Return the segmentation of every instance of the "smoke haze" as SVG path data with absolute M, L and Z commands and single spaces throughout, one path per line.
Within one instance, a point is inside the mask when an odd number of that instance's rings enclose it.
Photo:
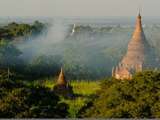
M 52 23 L 50 23 L 47 31 L 46 31 L 36 39 L 31 39 L 24 43 L 18 44 L 18 48 L 23 52 L 22 57 L 27 61 L 31 61 L 37 57 L 42 55 L 49 56 L 60 57 L 62 61 L 55 61 L 58 62 L 62 62 L 62 65 L 67 73 L 77 79 L 80 79 L 75 76 L 82 76 L 88 78 L 102 78 L 111 75 L 112 67 L 116 65 L 120 61 L 122 57 L 125 53 L 127 49 L 127 45 L 132 35 L 134 28 L 134 22 L 126 24 L 125 23 L 124 19 L 116 20 L 110 20 L 112 19 L 104 20 L 93 20 L 93 21 L 85 19 L 85 20 L 78 19 L 74 20 L 64 19 L 54 19 Z M 160 44 L 159 40 L 160 38 L 159 34 L 160 30 L 160 24 L 156 23 L 157 24 L 149 23 L 146 26 L 144 23 L 144 30 L 148 41 L 152 46 L 156 48 L 157 54 L 160 50 L 158 46 Z M 73 28 L 75 32 L 71 35 Z M 88 72 L 82 72 L 86 70 Z M 75 28 L 74 26 L 75 23 Z

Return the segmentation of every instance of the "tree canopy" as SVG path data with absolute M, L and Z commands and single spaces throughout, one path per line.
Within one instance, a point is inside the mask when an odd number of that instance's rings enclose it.
M 87 117 L 106 118 L 159 118 L 160 116 L 160 72 L 154 71 L 147 71 L 145 72 L 136 74 L 133 78 L 132 80 L 123 80 L 125 81 L 120 80 L 116 80 L 112 78 L 105 80 L 101 85 L 101 90 L 97 92 L 98 98 L 96 98 L 92 104 L 93 104 L 90 108 L 86 110 L 86 112 L 83 117 Z
M 68 107 L 65 103 L 59 102 L 60 101 L 59 97 L 54 94 L 54 92 L 47 88 L 40 86 L 27 86 L 21 82 L 12 81 L 8 80 L 1 80 L 0 83 L 0 118 L 64 118 L 66 117 L 68 113 L 67 111 Z
M 4 67 L 5 68 L 6 67 L 13 66 L 17 63 L 18 63 L 19 60 L 18 57 L 21 53 L 13 44 L 7 41 L 2 39 L 1 41 L 0 39 L 0 64 L 1 68 Z

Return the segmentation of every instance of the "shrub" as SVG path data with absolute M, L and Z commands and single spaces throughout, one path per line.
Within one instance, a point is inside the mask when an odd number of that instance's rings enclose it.
M 86 110 L 86 112 L 83 117 L 88 117 L 109 118 L 159 118 L 160 116 L 160 88 L 160 72 L 147 71 L 145 72 L 136 74 L 131 81 L 126 80 L 122 81 L 123 80 L 108 79 L 101 84 L 101 90 L 97 92 L 98 98 L 94 101 L 92 106 Z
M 14 84 L 10 84 L 13 82 L 9 81 L 6 81 L 8 82 L 1 82 L 6 84 L 3 84 L 4 89 L 11 89 L 6 94 L 1 97 L 3 99 L 0 99 L 0 118 L 64 118 L 67 116 L 68 112 L 67 113 L 68 106 L 64 103 L 59 103 L 60 100 L 58 96 L 55 95 L 53 91 L 44 87 L 38 86 L 31 86 L 29 87 L 25 86 L 21 87 L 13 88 Z M 1 94 L 4 94 L 4 90 L 0 91 Z M 8 83 L 8 87 L 7 85 Z

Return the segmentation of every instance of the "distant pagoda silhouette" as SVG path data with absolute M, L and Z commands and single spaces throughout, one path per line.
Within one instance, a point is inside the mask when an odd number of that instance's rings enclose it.
M 143 69 L 152 68 L 156 62 L 155 52 L 154 51 L 147 41 L 143 30 L 142 24 L 141 17 L 140 13 L 139 13 L 136 20 L 135 30 L 134 31 L 131 39 L 128 45 L 128 49 L 126 54 L 123 58 L 119 64 L 119 65 L 112 69 L 112 76 L 116 78 L 117 79 L 131 79 L 134 73 L 139 72 L 141 72 Z
M 69 98 L 72 98 L 73 96 L 73 91 L 71 86 L 70 86 L 65 78 L 64 72 L 62 67 L 57 81 L 55 86 L 54 87 L 54 92 L 58 95 Z
M 57 85 L 66 86 L 67 86 L 67 81 L 66 81 L 63 69 L 61 67 L 61 69 L 58 80 L 57 81 Z

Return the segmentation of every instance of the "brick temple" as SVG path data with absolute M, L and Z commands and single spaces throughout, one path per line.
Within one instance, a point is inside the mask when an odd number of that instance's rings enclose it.
M 132 79 L 133 74 L 137 72 L 141 72 L 143 69 L 150 68 L 153 64 L 157 63 L 153 61 L 155 61 L 155 57 L 154 52 L 153 52 L 151 47 L 147 41 L 143 30 L 142 23 L 142 18 L 140 14 L 141 13 L 139 13 L 136 20 L 135 30 L 134 31 L 131 39 L 128 45 L 128 47 L 127 51 L 125 55 L 116 67 L 112 69 L 112 77 L 115 77 L 117 79 L 128 79 L 128 80 Z

